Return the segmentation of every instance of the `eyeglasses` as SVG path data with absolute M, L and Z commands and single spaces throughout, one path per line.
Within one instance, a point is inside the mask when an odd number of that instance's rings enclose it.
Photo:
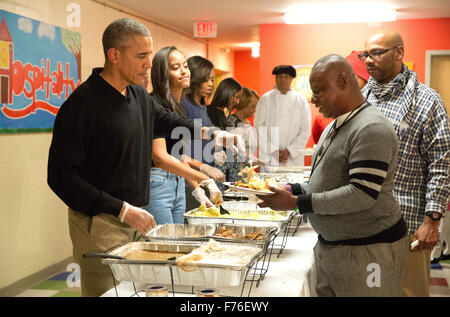
M 363 53 L 359 54 L 358 53 L 358 58 L 362 61 L 366 61 L 366 59 L 370 56 L 371 59 L 375 60 L 379 60 L 381 56 L 382 55 L 391 50 L 399 47 L 399 45 L 390 48 L 382 50 L 373 51 L 369 52 L 365 51 Z

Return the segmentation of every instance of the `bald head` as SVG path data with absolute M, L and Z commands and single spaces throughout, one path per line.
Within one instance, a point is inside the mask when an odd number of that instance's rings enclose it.
M 365 61 L 368 73 L 378 82 L 383 83 L 389 82 L 402 70 L 404 51 L 404 46 L 402 37 L 396 32 L 388 30 L 383 30 L 377 32 L 369 38 L 365 45 L 365 51 L 371 54 Z
M 335 54 L 331 54 L 323 57 L 318 60 L 314 65 L 311 72 L 319 72 L 326 73 L 328 78 L 333 78 L 338 79 L 340 75 L 348 78 L 349 84 L 353 87 L 359 87 L 358 83 L 355 76 L 352 68 L 348 62 L 345 58 L 339 55 Z
M 310 77 L 310 84 L 313 94 L 312 101 L 322 114 L 326 117 L 336 118 L 342 114 L 351 111 L 357 107 L 364 99 L 359 88 L 358 83 L 351 67 L 347 60 L 343 57 L 338 55 L 332 54 L 321 58 L 315 63 L 312 69 Z
M 369 37 L 369 41 L 375 41 L 381 44 L 383 44 L 390 47 L 399 46 L 404 46 L 403 40 L 401 36 L 396 32 L 389 30 L 381 30 Z

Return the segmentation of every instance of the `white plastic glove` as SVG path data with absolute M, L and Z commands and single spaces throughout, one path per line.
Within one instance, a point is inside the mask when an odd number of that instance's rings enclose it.
M 221 205 L 223 202 L 222 194 L 221 192 L 212 178 L 210 178 L 199 183 L 200 186 L 206 186 L 208 189 L 210 194 L 210 198 L 211 202 L 215 205 Z
M 133 228 L 137 230 L 144 236 L 148 234 L 155 226 L 156 228 L 156 223 L 153 216 L 145 210 L 141 208 L 134 206 L 124 202 L 125 206 L 124 210 L 121 213 L 120 218 L 121 222 L 125 222 Z
M 213 155 L 214 157 L 215 162 L 220 166 L 221 166 L 225 163 L 227 158 L 226 153 L 225 151 L 215 151 Z
M 241 135 L 225 132 L 227 131 L 220 131 L 215 133 L 214 143 L 216 147 L 222 147 L 222 146 L 230 148 L 235 154 L 238 152 L 244 155 L 245 155 L 245 144 Z
M 225 175 L 223 172 L 216 168 L 207 164 L 202 163 L 200 166 L 200 171 L 207 175 L 211 177 L 217 182 L 224 182 L 225 180 Z
M 207 207 L 212 207 L 214 206 L 212 202 L 210 201 L 206 195 L 204 190 L 200 187 L 199 187 L 192 191 L 192 194 L 195 198 L 200 204 L 204 204 Z

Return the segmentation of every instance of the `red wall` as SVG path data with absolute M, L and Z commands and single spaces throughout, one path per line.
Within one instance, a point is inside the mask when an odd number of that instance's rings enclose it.
M 259 79 L 259 58 L 253 58 L 251 55 L 251 51 L 234 51 L 234 77 L 243 87 L 247 87 L 253 89 L 259 93 L 258 89 Z
M 243 86 L 247 86 L 256 90 L 260 96 L 274 87 L 274 77 L 271 73 L 274 66 L 282 64 L 301 65 L 311 65 L 321 57 L 335 52 L 345 57 L 353 50 L 364 50 L 364 44 L 370 36 L 380 29 L 389 29 L 397 32 L 402 36 L 405 46 L 404 62 L 412 62 L 421 82 L 425 82 L 425 66 L 426 50 L 450 50 L 450 18 L 441 18 L 439 19 L 420 19 L 402 20 L 370 26 L 366 23 L 349 24 L 297 25 L 275 24 L 268 24 L 260 25 L 260 57 L 256 59 L 252 58 L 250 51 L 235 51 L 235 77 Z M 312 107 L 313 120 L 317 113 L 316 109 Z M 306 147 L 313 146 L 312 138 Z M 306 164 L 310 164 L 310 160 L 306 160 Z
M 450 49 L 450 18 L 442 18 L 440 19 L 426 19 L 400 20 L 396 22 L 381 23 L 375 27 L 370 27 L 367 23 L 349 24 L 299 25 L 273 24 L 260 25 L 260 42 L 259 73 L 258 90 L 260 94 L 272 89 L 275 81 L 271 73 L 274 66 L 280 64 L 312 64 L 321 57 L 331 53 L 335 53 L 346 56 L 353 50 L 362 50 L 367 39 L 379 29 L 389 29 L 398 32 L 403 38 L 405 46 L 405 53 L 404 62 L 414 62 L 414 69 L 418 74 L 419 81 L 425 82 L 425 50 L 437 50 Z M 235 59 L 235 63 L 241 67 L 246 65 L 239 62 L 240 54 Z M 246 71 L 253 74 L 253 69 L 244 70 L 243 67 L 239 72 Z
M 259 58 L 253 58 L 251 55 L 251 51 L 235 51 L 234 56 L 234 78 L 244 87 L 246 87 L 256 91 L 260 97 L 261 93 L 259 90 Z M 254 117 L 249 120 L 253 126 L 253 121 Z

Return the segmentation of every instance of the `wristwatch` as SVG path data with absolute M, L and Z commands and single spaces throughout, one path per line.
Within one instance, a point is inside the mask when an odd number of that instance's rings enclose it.
M 427 216 L 434 220 L 439 221 L 441 218 L 442 216 L 443 215 L 437 212 L 429 212 L 425 214 L 427 215 L 425 216 Z

